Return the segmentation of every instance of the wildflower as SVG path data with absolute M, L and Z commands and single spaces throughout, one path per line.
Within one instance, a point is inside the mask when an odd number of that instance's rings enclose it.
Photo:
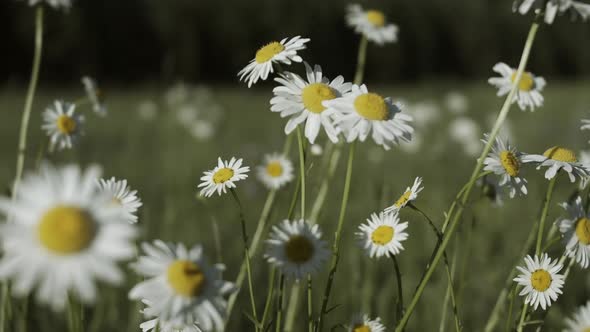
M 106 106 L 104 102 L 104 94 L 102 90 L 98 89 L 96 82 L 91 78 L 87 76 L 83 76 L 81 81 L 84 86 L 87 96 L 92 106 L 93 111 L 100 116 L 107 116 L 107 110 Z
M 478 155 L 481 149 L 481 145 L 479 139 L 481 130 L 478 124 L 472 119 L 466 116 L 461 116 L 454 119 L 450 124 L 448 129 L 451 139 L 457 143 L 462 147 L 465 154 L 469 156 L 474 156 Z
M 191 125 L 189 129 L 190 132 L 193 137 L 199 140 L 205 141 L 211 139 L 215 134 L 215 129 L 214 125 L 210 122 L 205 120 L 195 120 Z
M 361 34 L 369 40 L 374 42 L 379 45 L 383 45 L 387 43 L 397 42 L 398 27 L 394 24 L 388 23 L 385 15 L 383 12 L 376 10 L 363 10 L 361 6 L 357 4 L 355 4 L 348 6 L 346 18 L 348 25 L 353 28 L 357 33 Z
M 312 144 L 310 150 L 312 155 L 317 156 L 319 156 L 323 154 L 323 149 L 321 145 L 316 144 Z
M 270 189 L 278 189 L 282 187 L 293 180 L 294 177 L 293 172 L 293 165 L 291 161 L 283 155 L 276 153 L 264 156 L 264 164 L 257 167 L 258 177 L 263 184 Z
M 111 196 L 110 205 L 119 205 L 122 209 L 123 215 L 126 221 L 132 223 L 136 223 L 138 218 L 137 215 L 137 211 L 142 205 L 141 199 L 137 196 L 137 191 L 130 189 L 127 183 L 127 180 L 117 180 L 113 177 L 107 180 L 101 178 L 98 182 L 98 186 L 100 191 Z
M 95 281 L 99 280 L 112 284 L 120 284 L 124 279 L 124 275 L 117 266 L 117 262 L 131 258 L 135 252 L 133 241 L 137 233 L 135 227 L 126 223 L 120 206 L 108 204 L 110 197 L 98 191 L 95 182 L 101 173 L 99 167 L 92 167 L 82 172 L 78 166 L 70 165 L 57 169 L 45 164 L 38 173 L 30 174 L 24 178 L 14 200 L 7 198 L 0 198 L 0 210 L 10 222 L 2 225 L 0 233 L 3 255 L 0 261 L 0 278 L 4 280 L 10 279 L 13 293 L 17 296 L 28 296 L 35 288 L 38 301 L 43 304 L 47 304 L 57 311 L 63 310 L 68 300 L 68 294 L 74 294 L 82 303 L 91 304 L 96 300 L 97 292 Z
M 382 212 L 378 215 L 374 213 L 367 219 L 367 223 L 359 225 L 359 232 L 356 233 L 359 243 L 366 251 L 370 257 L 377 257 L 397 255 L 404 249 L 401 242 L 408 238 L 408 234 L 404 230 L 409 226 L 407 222 L 399 223 L 400 220 L 397 211 L 390 213 L 386 213 Z
M 426 127 L 439 120 L 441 115 L 440 108 L 436 103 L 427 100 L 427 101 L 418 102 L 408 107 L 408 113 L 410 113 L 414 119 L 417 126 Z
M 546 84 L 544 78 L 536 76 L 529 72 L 523 72 L 521 76 L 513 102 L 517 102 L 521 110 L 525 111 L 527 108 L 533 112 L 535 108 L 543 105 L 544 99 L 541 93 Z M 512 88 L 517 75 L 517 69 L 513 69 L 504 63 L 497 63 L 493 68 L 493 70 L 501 75 L 501 77 L 494 77 L 489 79 L 488 83 L 498 88 L 497 96 L 503 96 L 508 95 Z
M 385 326 L 381 323 L 381 319 L 378 317 L 374 319 L 370 319 L 368 315 L 357 314 L 352 317 L 351 324 L 347 328 L 348 332 L 385 332 Z
M 564 267 L 559 264 L 557 260 L 553 261 L 549 258 L 547 254 L 544 254 L 539 257 L 535 255 L 534 260 L 529 254 L 525 258 L 526 267 L 516 266 L 521 273 L 518 277 L 512 279 L 524 288 L 518 295 L 522 296 L 526 295 L 525 303 L 533 306 L 535 310 L 540 306 L 544 310 L 550 306 L 552 301 L 557 301 L 558 294 L 562 294 L 562 288 L 564 284 L 564 276 L 557 273 Z
M 413 201 L 417 198 L 419 193 L 423 190 L 422 181 L 422 177 L 416 177 L 412 187 L 408 187 L 405 191 L 396 201 L 393 205 L 385 209 L 385 212 L 388 213 L 400 210 Z
M 141 120 L 148 121 L 153 120 L 156 116 L 158 112 L 158 105 L 154 102 L 150 100 L 143 100 L 137 107 L 137 111 L 138 115 Z
M 507 188 L 510 198 L 514 198 L 516 194 L 525 195 L 528 193 L 526 186 L 528 181 L 522 176 L 522 168 L 523 162 L 522 160 L 523 154 L 516 150 L 509 142 L 505 142 L 498 137 L 496 137 L 490 153 L 484 160 L 484 170 L 493 172 L 500 177 L 499 185 Z M 489 136 L 485 134 L 482 143 L 487 144 L 489 140 Z
M 333 118 L 336 112 L 335 110 L 326 108 L 322 103 L 324 101 L 335 99 L 350 91 L 352 84 L 345 82 L 343 77 L 339 76 L 331 81 L 323 75 L 321 67 L 317 65 L 312 69 L 306 62 L 304 62 L 307 80 L 294 73 L 287 72 L 274 79 L 282 85 L 273 89 L 274 96 L 271 100 L 271 111 L 276 112 L 280 112 L 281 117 L 291 117 L 285 128 L 285 133 L 289 134 L 300 124 L 305 123 L 305 135 L 312 145 L 322 127 L 332 142 L 337 143 L 340 130 L 333 125 Z
M 543 165 L 549 167 L 545 173 L 545 178 L 549 180 L 553 178 L 557 173 L 560 170 L 567 172 L 571 182 L 575 182 L 576 177 L 583 179 L 587 178 L 590 174 L 590 168 L 585 164 L 579 162 L 574 151 L 559 146 L 555 146 L 545 151 L 543 155 L 536 155 L 532 154 L 523 156 L 521 160 L 525 163 L 532 162 L 539 163 L 537 169 L 540 169 Z
M 565 332 L 584 332 L 590 330 L 590 301 L 584 305 L 578 308 L 576 312 L 572 318 L 566 318 L 565 322 L 568 328 L 563 331 Z
M 72 0 L 28 0 L 29 6 L 35 6 L 38 4 L 46 4 L 55 9 L 59 9 L 62 7 L 67 10 L 71 7 Z
M 273 63 L 279 63 L 289 65 L 293 62 L 303 62 L 302 58 L 297 53 L 297 52 L 306 48 L 305 44 L 311 40 L 297 36 L 290 39 L 286 38 L 280 41 L 274 41 L 267 44 L 262 47 L 257 51 L 254 59 L 250 61 L 250 63 L 238 73 L 240 81 L 247 81 L 248 87 L 250 87 L 258 81 L 259 79 L 266 80 L 269 74 L 274 72 Z
M 235 182 L 243 180 L 248 177 L 249 167 L 242 167 L 242 159 L 237 159 L 232 157 L 230 161 L 224 161 L 220 158 L 218 158 L 218 165 L 213 170 L 204 172 L 204 176 L 201 177 L 201 182 L 198 187 L 201 188 L 200 194 L 206 197 L 211 197 L 216 191 L 219 196 L 222 192 L 227 194 L 227 188 L 231 189 L 236 187 Z
M 565 209 L 568 216 L 558 219 L 556 223 L 563 236 L 564 242 L 566 245 L 566 253 L 568 257 L 575 258 L 576 262 L 579 263 L 582 268 L 587 268 L 590 264 L 590 216 L 587 214 L 583 205 L 581 197 L 577 196 L 573 203 L 562 203 L 561 207 Z
M 558 12 L 561 14 L 569 12 L 572 17 L 581 17 L 585 22 L 590 16 L 590 4 L 587 4 L 580 1 L 570 0 L 551 0 L 547 1 L 535 0 L 516 0 L 513 5 L 514 11 L 518 10 L 519 13 L 523 15 L 527 14 L 531 8 L 541 9 L 545 5 L 545 12 L 544 19 L 547 24 L 552 24 Z
M 463 114 L 468 110 L 469 106 L 469 102 L 466 96 L 459 92 L 454 91 L 448 93 L 445 97 L 445 106 L 451 113 L 456 114 Z
M 43 113 L 43 119 L 44 123 L 42 127 L 50 138 L 50 144 L 60 150 L 73 147 L 77 142 L 82 133 L 82 125 L 84 121 L 84 116 L 75 113 L 75 104 L 66 103 L 61 101 L 55 101 L 52 109 L 50 106 Z

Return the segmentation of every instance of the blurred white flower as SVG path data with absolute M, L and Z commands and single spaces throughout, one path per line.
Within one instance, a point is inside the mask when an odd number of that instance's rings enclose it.
M 177 83 L 168 89 L 165 94 L 165 99 L 168 106 L 172 108 L 176 107 L 181 104 L 187 101 L 189 94 L 188 88 L 186 84 L 182 83 Z
M 452 140 L 457 143 L 462 147 L 464 153 L 470 156 L 476 156 L 480 153 L 481 145 L 479 139 L 481 130 L 478 124 L 470 118 L 461 115 L 452 121 L 449 127 L 449 134 Z
M 544 10 L 545 14 L 544 20 L 548 25 L 553 23 L 558 12 L 561 14 L 568 12 L 573 18 L 580 17 L 585 21 L 590 17 L 590 5 L 581 1 L 569 0 L 551 0 L 547 1 L 543 0 L 516 0 L 513 5 L 514 11 L 518 10 L 519 13 L 523 15 L 528 13 L 531 8 L 542 10 L 542 7 L 545 6 Z
M 469 102 L 466 95 L 457 91 L 453 91 L 448 93 L 445 97 L 444 103 L 446 108 L 453 114 L 462 114 L 466 113 L 469 107 Z
M 62 7 L 66 10 L 70 8 L 72 4 L 72 0 L 28 0 L 29 6 L 34 6 L 38 4 L 44 3 L 56 9 L 60 9 L 60 7 Z
M 83 76 L 81 81 L 84 86 L 87 96 L 92 106 L 93 111 L 100 116 L 107 116 L 107 110 L 106 106 L 104 102 L 104 95 L 103 91 L 98 88 L 96 81 L 91 78 L 87 76 Z
M 574 314 L 572 318 L 567 318 L 565 321 L 567 328 L 562 332 L 581 332 L 590 331 L 590 300 L 586 304 L 578 308 Z
M 147 121 L 151 120 L 155 118 L 158 112 L 158 107 L 156 103 L 150 100 L 145 100 L 141 102 L 140 102 L 137 108 L 137 112 L 140 119 Z
M 82 126 L 84 121 L 84 117 L 75 111 L 76 105 L 59 101 L 55 101 L 53 107 L 48 107 L 43 113 L 43 123 L 42 127 L 50 138 L 50 143 L 51 147 L 56 147 L 60 150 L 72 148 L 77 142 L 79 138 L 83 133 Z
M 399 145 L 400 150 L 404 151 L 405 153 L 412 154 L 419 152 L 423 142 L 422 134 L 419 132 L 415 132 L 413 135 L 412 139 L 409 143 Z
M 202 120 L 197 120 L 192 123 L 189 130 L 192 136 L 197 139 L 205 141 L 209 139 L 214 136 L 215 132 L 215 128 L 210 122 Z
M 257 167 L 257 174 L 259 179 L 268 189 L 277 190 L 293 180 L 294 177 L 293 172 L 294 168 L 292 162 L 282 154 L 276 153 L 265 155 L 263 164 Z
M 200 195 L 207 197 L 211 197 L 216 191 L 218 195 L 227 193 L 227 189 L 232 189 L 236 187 L 235 182 L 243 180 L 248 177 L 249 167 L 242 167 L 243 160 L 232 157 L 229 161 L 224 161 L 220 158 L 218 158 L 218 164 L 213 170 L 204 172 L 204 176 L 200 177 L 202 182 L 197 186 L 201 188 Z
M 346 18 L 347 22 L 350 27 L 354 28 L 355 32 L 362 34 L 370 41 L 372 41 L 379 45 L 383 45 L 389 43 L 396 42 L 399 28 L 395 25 L 387 22 L 385 14 L 378 10 L 363 10 L 359 4 L 348 5 Z
M 321 145 L 317 144 L 313 144 L 312 146 L 311 144 L 311 154 L 315 156 L 319 156 L 323 154 L 323 149 Z
M 569 257 L 574 258 L 577 263 L 579 263 L 582 268 L 586 269 L 590 264 L 590 220 L 580 196 L 577 196 L 572 203 L 566 202 L 559 204 L 566 211 L 567 216 L 559 218 L 556 222 L 566 247 L 565 254 Z
M 411 114 L 417 126 L 422 127 L 426 127 L 440 119 L 440 108 L 435 102 L 431 101 L 424 101 L 413 104 L 406 107 L 409 114 Z
M 176 118 L 179 124 L 183 126 L 190 127 L 191 124 L 197 119 L 198 115 L 198 111 L 196 107 L 194 105 L 190 104 L 184 104 L 180 106 L 179 106 L 176 111 Z

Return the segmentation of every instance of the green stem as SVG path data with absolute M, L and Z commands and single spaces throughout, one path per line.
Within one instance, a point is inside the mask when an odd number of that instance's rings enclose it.
M 544 200 L 543 207 L 540 218 L 538 231 L 535 250 L 535 253 L 538 257 L 541 253 L 541 248 L 546 219 L 548 214 L 548 210 L 551 200 L 557 178 L 557 174 L 550 180 Z
M 400 268 L 396 258 L 395 255 L 391 255 L 392 260 L 394 265 L 394 269 L 396 274 L 397 284 L 398 297 L 397 306 L 397 312 L 396 317 L 398 318 L 402 316 L 403 314 L 404 309 L 403 300 L 403 294 L 402 277 Z
M 341 146 L 336 146 L 331 149 L 330 154 L 327 173 L 322 180 L 318 194 L 314 202 L 309 219 L 311 223 L 317 223 L 319 216 L 321 210 L 325 202 L 329 188 L 333 178 L 338 165 L 339 160 L 341 155 Z
M 269 274 L 269 281 L 270 283 L 268 291 L 262 318 L 260 322 L 260 327 L 261 331 L 265 331 L 266 320 L 270 311 L 271 304 L 274 293 L 274 289 L 276 276 L 276 269 L 275 267 L 271 267 Z
M 277 303 L 277 307 L 275 331 L 277 332 L 281 332 L 282 330 L 282 323 L 283 303 L 285 280 L 285 275 L 281 273 L 279 284 L 279 290 Z
M 298 148 L 299 154 L 300 168 L 301 198 L 300 206 L 301 210 L 301 218 L 305 220 L 305 195 L 306 191 L 305 170 L 305 160 L 304 143 L 303 138 L 302 131 L 300 126 L 297 127 Z
M 517 286 L 515 285 L 509 295 L 510 295 L 510 299 L 508 313 L 508 317 L 506 321 L 505 330 L 505 332 L 509 332 L 510 330 L 511 323 L 513 310 L 514 300 L 516 296 L 517 288 Z
M 313 332 L 314 328 L 313 315 L 313 303 L 312 282 L 311 275 L 308 275 L 307 280 L 307 308 L 308 328 L 308 332 Z
M 244 259 L 246 266 L 247 275 L 249 291 L 251 305 L 252 311 L 252 316 L 255 321 L 255 330 L 258 331 L 258 322 L 256 306 L 254 293 L 253 286 L 251 269 L 249 248 L 247 232 L 245 219 L 243 211 L 243 207 L 240 201 L 234 188 L 231 188 L 230 191 L 234 199 L 238 205 L 241 225 L 243 242 L 244 246 Z
M 513 86 L 505 101 L 494 126 L 489 136 L 489 140 L 482 152 L 473 171 L 470 179 L 464 192 L 457 211 L 449 226 L 448 231 L 444 231 L 444 237 L 440 247 L 437 249 L 436 254 L 432 263 L 428 268 L 411 301 L 407 311 L 395 330 L 397 332 L 401 332 L 405 327 L 424 291 L 426 285 L 429 281 L 441 258 L 447 245 L 455 230 L 464 210 L 464 208 L 470 196 L 471 191 L 479 174 L 483 167 L 483 161 L 488 154 L 508 114 L 520 81 L 528 60 L 539 25 L 536 18 L 532 25 L 528 35 Z
M 368 43 L 368 39 L 363 35 L 361 38 L 358 52 L 357 65 L 353 83 L 358 85 L 362 84 L 364 76 L 364 72 L 366 61 L 367 49 Z
M 352 171 L 355 149 L 355 142 L 350 144 L 344 188 L 338 222 L 333 245 L 332 248 L 332 256 L 329 274 L 325 289 L 321 308 L 318 321 L 318 331 L 321 332 L 323 325 L 323 317 L 326 313 L 330 295 L 336 271 L 338 266 L 339 256 L 339 252 L 342 229 L 348 203 L 352 175 Z
M 296 319 L 298 310 L 300 294 L 301 294 L 300 289 L 300 283 L 293 283 L 290 289 L 289 294 L 289 298 L 287 306 L 287 311 L 285 317 L 285 321 L 284 332 L 289 332 L 293 331 L 293 327 Z
M 450 302 L 451 294 L 454 298 L 454 289 L 453 284 L 447 283 L 447 288 L 445 293 L 445 297 L 443 301 L 440 324 L 439 325 L 439 332 L 444 332 L 446 328 L 446 318 L 448 306 L 449 300 Z M 455 238 L 455 248 L 452 259 L 451 268 L 451 280 L 454 279 L 457 265 L 459 248 L 458 243 L 458 238 Z
M 524 327 L 525 318 L 527 314 L 528 305 L 527 304 L 523 304 L 523 305 L 520 317 L 519 322 L 516 329 L 517 332 L 522 332 Z

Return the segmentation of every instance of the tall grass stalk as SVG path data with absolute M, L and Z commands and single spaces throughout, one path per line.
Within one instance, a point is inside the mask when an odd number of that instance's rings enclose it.
M 545 224 L 548 213 L 548 209 L 550 204 L 556 181 L 558 173 L 549 181 L 549 182 L 546 194 L 544 199 L 543 206 L 539 223 L 537 238 L 536 240 L 535 253 L 538 257 L 541 253 L 541 249 Z

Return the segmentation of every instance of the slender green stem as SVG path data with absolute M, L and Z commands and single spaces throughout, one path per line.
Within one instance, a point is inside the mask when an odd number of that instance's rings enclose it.
M 276 323 L 275 327 L 276 327 L 275 331 L 277 332 L 281 332 L 282 330 L 282 322 L 283 306 L 283 302 L 285 283 L 285 278 L 284 274 L 281 273 L 280 277 L 279 286 L 279 290 L 277 302 Z
M 446 318 L 448 306 L 451 297 L 451 293 L 454 298 L 454 288 L 452 284 L 447 283 L 447 288 L 445 293 L 445 297 L 443 301 L 440 324 L 439 325 L 439 332 L 444 332 L 446 328 Z M 454 279 L 455 275 L 458 258 L 459 246 L 459 242 L 457 236 L 455 239 L 455 248 L 452 259 L 451 268 L 451 279 Z
M 510 299 L 508 311 L 508 315 L 505 326 L 505 332 L 509 332 L 511 324 L 512 318 L 514 301 L 516 296 L 517 288 L 515 284 L 509 295 Z
M 284 332 L 292 332 L 294 329 L 295 320 L 299 317 L 297 317 L 298 307 L 300 302 L 299 300 L 301 293 L 301 287 L 300 283 L 293 283 L 290 289 L 289 294 L 289 298 L 287 306 L 287 310 L 285 318 Z
M 308 332 L 312 332 L 314 331 L 313 310 L 313 299 L 312 284 L 312 280 L 311 275 L 308 275 L 307 280 L 307 308 L 308 328 Z
M 364 72 L 366 61 L 367 49 L 368 43 L 368 39 L 363 35 L 361 38 L 358 52 L 357 65 L 353 83 L 358 85 L 362 84 L 364 76 Z
M 397 284 L 398 297 L 397 304 L 397 311 L 396 316 L 398 319 L 402 316 L 404 311 L 403 298 L 403 293 L 402 276 L 400 268 L 396 258 L 395 255 L 391 255 L 392 260 L 394 265 L 394 269 L 396 274 Z
M 348 203 L 352 175 L 352 171 L 355 149 L 355 142 L 350 144 L 344 188 L 338 223 L 332 248 L 332 256 L 329 274 L 325 289 L 321 308 L 318 321 L 318 331 L 321 332 L 323 325 L 323 317 L 327 312 L 327 308 L 332 287 L 339 260 L 339 251 L 343 225 L 344 220 Z
M 524 327 L 524 324 L 527 313 L 528 308 L 528 304 L 523 304 L 523 305 L 520 317 L 519 322 L 516 329 L 517 331 L 518 332 L 522 332 Z
M 273 296 L 274 294 L 274 289 L 276 278 L 276 269 L 275 267 L 271 267 L 269 274 L 269 286 L 264 308 L 263 315 L 260 322 L 260 330 L 262 331 L 266 331 L 266 322 L 268 315 L 269 314 Z
M 309 219 L 311 223 L 317 223 L 322 208 L 325 202 L 328 193 L 329 187 L 333 179 L 335 172 L 337 168 L 340 157 L 342 153 L 341 146 L 336 146 L 331 149 L 330 154 L 327 173 L 322 180 L 318 194 L 314 202 Z
M 305 220 L 305 196 L 306 192 L 305 177 L 305 162 L 304 141 L 300 125 L 297 128 L 298 147 L 300 166 L 300 171 L 301 193 L 300 191 L 301 197 L 300 205 L 301 211 L 301 218 Z
M 540 218 L 538 231 L 535 250 L 535 253 L 538 257 L 541 253 L 541 249 L 544 231 L 546 219 L 548 214 L 548 210 L 551 200 L 557 177 L 557 173 L 549 182 L 546 194 L 544 200 L 543 207 Z
M 416 306 L 425 288 L 444 253 L 446 247 L 455 230 L 470 196 L 472 189 L 479 174 L 483 167 L 483 161 L 488 154 L 509 112 L 511 106 L 523 73 L 526 66 L 539 25 L 536 18 L 532 25 L 528 35 L 518 69 L 515 77 L 513 86 L 505 101 L 494 126 L 489 136 L 489 140 L 482 152 L 472 173 L 471 177 L 463 194 L 457 211 L 449 225 L 448 231 L 445 231 L 443 240 L 439 248 L 437 248 L 436 253 L 431 265 L 429 266 L 412 299 L 404 316 L 395 329 L 396 332 L 400 332 L 404 329 Z
M 249 248 L 247 232 L 246 223 L 243 211 L 243 207 L 241 203 L 235 190 L 232 188 L 230 191 L 239 208 L 239 212 L 241 225 L 243 242 L 244 246 L 244 259 L 246 266 L 247 276 L 249 291 L 251 305 L 252 311 L 252 316 L 256 323 L 255 326 L 256 331 L 258 331 L 258 320 L 255 299 L 253 286 L 251 269 Z

